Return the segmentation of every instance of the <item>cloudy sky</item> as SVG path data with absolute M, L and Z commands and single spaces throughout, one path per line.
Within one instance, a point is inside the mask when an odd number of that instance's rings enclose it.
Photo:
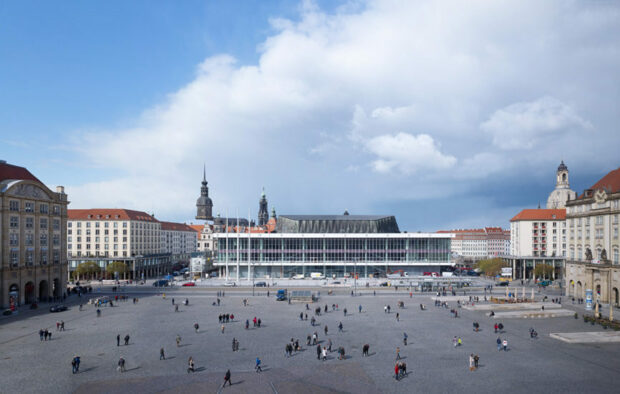
M 604 1 L 303 1 L 172 1 L 4 2 L 0 6 L 0 158 L 27 167 L 49 185 L 66 185 L 72 208 L 123 207 L 154 212 L 159 219 L 192 221 L 204 162 L 215 213 L 255 217 L 262 186 L 279 214 L 342 213 L 396 215 L 402 230 L 432 230 L 507 224 L 520 209 L 544 204 L 554 186 L 556 168 L 563 159 L 571 171 L 571 187 L 580 192 L 620 164 L 620 3 Z

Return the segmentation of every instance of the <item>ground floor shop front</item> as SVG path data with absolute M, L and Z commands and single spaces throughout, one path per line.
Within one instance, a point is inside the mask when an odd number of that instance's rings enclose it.
M 59 265 L 48 265 L 36 267 L 25 267 L 18 269 L 7 269 L 2 272 L 0 302 L 3 308 L 16 308 L 20 305 L 51 301 L 62 297 L 66 286 L 66 266 Z

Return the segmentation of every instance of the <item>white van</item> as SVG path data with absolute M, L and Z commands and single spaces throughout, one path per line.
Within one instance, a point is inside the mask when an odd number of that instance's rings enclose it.
M 321 279 L 325 279 L 325 277 L 322 273 L 314 272 L 310 274 L 310 278 L 313 279 L 317 280 Z
M 297 280 L 304 279 L 304 275 L 302 274 L 297 274 L 293 276 L 292 275 L 292 279 Z

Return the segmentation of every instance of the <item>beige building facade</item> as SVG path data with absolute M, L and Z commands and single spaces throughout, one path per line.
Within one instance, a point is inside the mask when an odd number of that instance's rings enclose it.
M 566 267 L 566 295 L 583 298 L 587 289 L 592 290 L 594 299 L 604 303 L 619 304 L 620 274 L 620 167 L 610 172 L 575 199 L 568 201 L 566 205 L 567 213 L 567 224 L 569 233 L 568 248 L 568 261 Z
M 68 199 L 62 186 L 57 187 L 56 192 L 52 191 L 26 169 L 0 160 L 0 303 L 3 308 L 13 308 L 21 305 L 61 298 L 66 290 L 67 265 L 65 236 L 67 221 L 67 211 Z

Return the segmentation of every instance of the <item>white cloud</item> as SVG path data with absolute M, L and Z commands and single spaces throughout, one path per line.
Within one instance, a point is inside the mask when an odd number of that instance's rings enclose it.
M 511 1 L 504 2 L 410 1 L 378 0 L 342 8 L 333 14 L 326 14 L 311 3 L 305 3 L 298 21 L 273 19 L 274 33 L 258 46 L 261 54 L 257 64 L 238 64 L 231 55 L 210 56 L 198 65 L 194 80 L 170 94 L 162 104 L 138 114 L 132 127 L 83 132 L 71 137 L 86 164 L 108 171 L 115 180 L 94 179 L 86 185 L 69 185 L 73 207 L 130 205 L 183 218 L 192 214 L 204 161 L 216 212 L 235 207 L 255 207 L 263 184 L 281 212 L 338 212 L 355 201 L 357 209 L 370 208 L 396 194 L 400 199 L 421 198 L 431 186 L 447 196 L 475 188 L 475 181 L 505 171 L 527 175 L 532 167 L 555 166 L 560 158 L 570 161 L 584 145 L 598 154 L 581 165 L 616 160 L 618 114 L 620 50 L 620 13 L 614 4 Z M 549 137 L 562 140 L 560 153 L 537 142 Z M 497 146 L 505 149 L 532 148 L 517 155 L 494 154 Z M 598 137 L 572 132 L 590 128 Z M 498 110 L 498 103 L 517 103 Z M 543 97 L 530 103 L 530 97 Z
M 406 174 L 411 174 L 423 170 L 442 170 L 451 168 L 457 161 L 455 157 L 442 154 L 437 143 L 428 134 L 413 135 L 406 133 L 399 133 L 395 135 L 384 135 L 372 138 L 366 142 L 366 148 L 371 152 L 378 156 L 378 159 L 373 161 L 372 165 L 375 171 L 384 173 L 396 170 L 401 173 Z
M 481 124 L 481 129 L 491 134 L 495 145 L 503 149 L 530 149 L 542 138 L 567 131 L 592 129 L 592 125 L 581 117 L 568 105 L 552 97 L 546 96 L 531 102 L 519 102 L 495 111 L 488 120 Z

